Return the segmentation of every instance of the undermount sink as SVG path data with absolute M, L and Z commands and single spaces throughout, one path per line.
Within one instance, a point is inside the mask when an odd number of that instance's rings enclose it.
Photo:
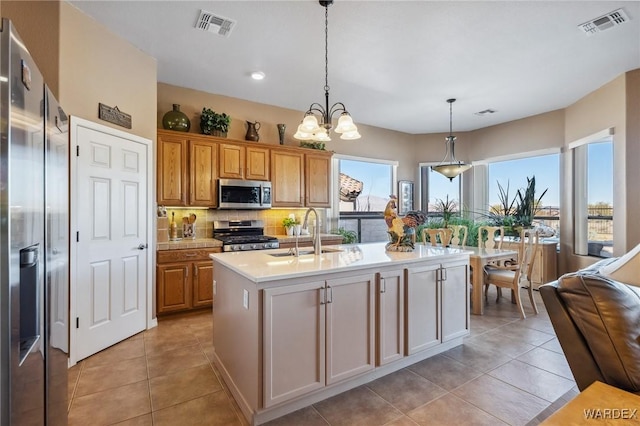
M 267 253 L 271 256 L 276 257 L 283 257 L 294 256 L 294 255 L 293 251 L 288 251 L 287 252 L 271 253 Z M 342 252 L 344 250 L 333 248 L 322 248 L 321 252 L 324 253 Z M 303 250 L 299 250 L 298 253 L 299 256 L 305 255 L 314 254 L 314 253 L 313 249 L 305 249 Z

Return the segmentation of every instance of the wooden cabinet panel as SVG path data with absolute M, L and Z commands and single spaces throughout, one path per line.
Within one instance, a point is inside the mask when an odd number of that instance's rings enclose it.
M 224 143 L 219 143 L 219 155 L 220 163 L 219 176 L 222 178 L 227 178 L 244 179 L 245 159 L 245 147 L 240 145 Z
M 325 326 L 324 281 L 306 283 L 264 290 L 264 379 L 263 384 L 264 406 L 269 407 L 325 386 Z
M 270 149 L 253 147 L 246 147 L 246 178 L 254 180 L 269 180 L 270 174 Z
M 404 270 L 397 270 L 378 273 L 377 302 L 377 311 L 378 315 L 377 324 L 377 365 L 383 365 L 401 358 L 404 356 L 404 325 L 405 321 L 404 314 Z
M 213 264 L 208 254 L 220 252 L 222 248 L 209 248 L 204 249 L 162 250 L 157 252 L 157 284 L 156 288 L 157 296 L 157 313 L 160 314 L 169 312 L 184 311 L 202 307 L 211 306 L 213 301 Z
M 426 266 L 407 269 L 406 298 L 406 354 L 411 355 L 422 350 L 438 345 L 440 341 L 438 284 L 437 275 L 440 264 Z
M 303 172 L 304 164 L 304 155 L 300 152 L 271 149 L 271 166 L 272 194 L 272 207 L 303 207 L 304 201 L 303 197 L 304 191 L 304 176 Z
M 466 262 L 450 262 L 442 265 L 441 301 L 442 343 L 469 334 L 469 323 L 470 325 L 469 310 L 470 302 L 469 298 L 468 277 L 468 268 Z
M 189 277 L 189 270 L 190 264 L 175 264 L 173 265 L 162 265 L 157 267 L 157 312 L 162 313 L 188 309 L 191 305 L 191 285 Z
M 177 206 L 187 206 L 187 195 L 187 140 L 185 136 L 167 135 L 158 133 L 158 147 L 157 151 L 158 161 L 157 186 L 157 202 L 162 205 Z
M 373 369 L 375 364 L 374 354 L 375 328 L 374 278 L 373 274 L 366 274 L 353 277 L 327 280 L 326 320 L 326 381 L 327 385 L 349 378 Z
M 330 190 L 331 166 L 331 155 L 313 154 L 305 153 L 305 205 L 308 207 L 331 207 Z
M 217 145 L 208 141 L 189 141 L 190 155 L 190 161 L 189 174 L 190 178 L 189 205 L 194 206 L 198 206 L 213 207 L 217 206 L 217 191 L 215 182 L 217 171 Z
M 211 306 L 213 301 L 213 263 L 210 261 L 205 261 L 201 262 L 193 262 L 193 307 Z

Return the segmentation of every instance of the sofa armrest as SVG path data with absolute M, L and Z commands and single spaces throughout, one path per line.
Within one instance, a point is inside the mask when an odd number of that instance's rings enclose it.
M 565 304 L 558 294 L 558 281 L 540 286 L 539 290 L 548 313 L 557 337 L 570 367 L 578 388 L 582 391 L 595 381 L 599 381 L 606 382 L 603 377 L 602 373 L 597 365 L 585 340 L 573 321 L 569 313 Z

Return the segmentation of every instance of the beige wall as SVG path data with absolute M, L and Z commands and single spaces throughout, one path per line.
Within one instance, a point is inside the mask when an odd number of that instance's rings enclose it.
M 638 226 L 638 219 L 640 216 L 640 192 L 638 185 L 640 178 L 640 69 L 626 73 L 626 129 L 625 164 L 626 166 L 624 180 L 626 184 L 625 190 L 626 198 L 626 203 L 625 210 L 626 216 L 625 227 L 627 239 L 626 249 L 628 250 L 640 243 L 640 226 Z
M 469 158 L 478 161 L 496 157 L 552 148 L 561 148 L 564 143 L 564 114 L 562 110 L 553 111 L 502 124 L 481 129 L 471 132 L 471 140 L 468 146 Z
M 59 100 L 67 113 L 156 141 L 156 114 L 157 102 L 156 98 L 157 66 L 156 60 L 133 46 L 66 2 L 61 4 L 60 92 Z M 98 106 L 99 102 L 112 107 L 118 106 L 121 111 L 132 115 L 132 129 L 127 129 L 98 119 Z
M 158 101 L 157 110 L 157 127 L 162 128 L 162 116 L 172 109 L 172 104 L 181 104 L 181 109 L 189 118 L 191 122 L 190 133 L 200 133 L 199 121 L 200 113 L 203 107 L 208 107 L 219 113 L 227 113 L 232 119 L 227 138 L 244 140 L 247 128 L 246 121 L 261 122 L 259 143 L 270 144 L 279 144 L 276 123 L 286 123 L 285 145 L 298 146 L 299 142 L 292 137 L 303 116 L 304 112 L 194 90 L 162 83 L 158 83 L 157 90 Z M 407 134 L 360 124 L 356 115 L 354 119 L 362 136 L 359 140 L 349 141 L 341 140 L 333 134 L 332 141 L 326 143 L 326 149 L 340 154 L 399 161 L 399 179 L 414 180 L 417 162 L 414 156 L 415 136 Z
M 59 19 L 61 2 L 57 1 L 3 1 L 1 3 L 1 17 L 10 19 L 36 63 L 46 82 L 54 95 L 59 99 L 59 75 L 60 23 Z
M 579 100 L 565 109 L 565 145 L 613 127 L 615 133 L 613 137 L 614 149 L 614 176 L 613 180 L 614 188 L 613 201 L 615 208 L 615 213 L 613 222 L 614 232 L 614 255 L 620 255 L 628 250 L 628 234 L 629 230 L 626 224 L 626 214 L 629 208 L 625 192 L 627 187 L 627 180 L 625 176 L 626 129 L 625 96 L 625 76 L 622 75 Z M 559 259 L 559 267 L 562 272 L 576 270 L 591 264 L 598 259 L 573 254 L 574 227 L 573 222 L 573 171 L 570 151 L 566 150 L 563 155 L 563 163 L 561 182 L 562 188 L 561 243 L 561 255 Z

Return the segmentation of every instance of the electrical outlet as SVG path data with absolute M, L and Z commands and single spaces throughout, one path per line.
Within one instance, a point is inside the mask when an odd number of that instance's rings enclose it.
M 243 307 L 248 310 L 249 308 L 249 294 L 248 290 L 244 289 L 243 290 Z
M 216 280 L 213 280 L 213 295 L 215 296 L 217 292 L 217 284 Z

